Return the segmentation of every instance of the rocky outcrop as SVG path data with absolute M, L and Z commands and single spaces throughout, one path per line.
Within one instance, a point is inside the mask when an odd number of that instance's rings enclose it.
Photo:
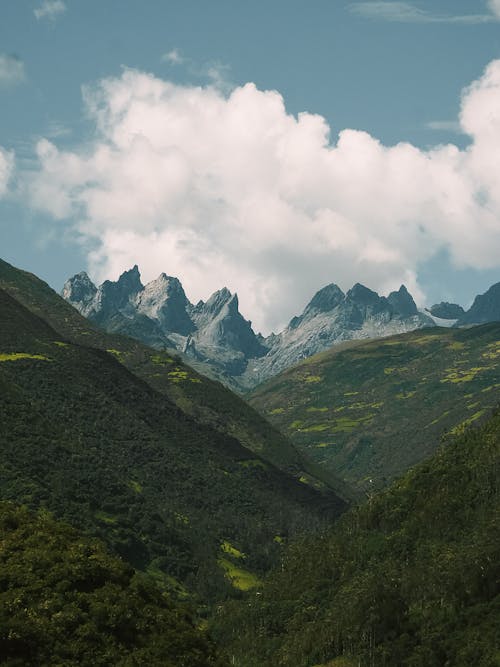
M 465 313 L 464 309 L 460 305 L 453 303 L 445 302 L 441 302 L 438 304 L 434 304 L 429 310 L 430 314 L 435 317 L 442 319 L 449 320 L 457 320 L 461 318 Z

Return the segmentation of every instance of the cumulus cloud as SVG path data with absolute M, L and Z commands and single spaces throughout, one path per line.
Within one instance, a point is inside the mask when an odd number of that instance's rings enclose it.
M 411 2 L 391 0 L 373 0 L 350 3 L 349 8 L 352 13 L 364 18 L 383 20 L 392 22 L 428 24 L 433 23 L 458 24 L 472 25 L 491 22 L 496 16 L 500 16 L 500 0 L 490 0 L 490 5 L 494 15 L 490 14 L 440 14 L 423 9 Z
M 14 154 L 0 147 L 0 198 L 6 194 L 9 182 L 11 178 L 13 172 L 14 166 Z
M 406 142 L 387 147 L 366 132 L 345 128 L 332 140 L 325 118 L 311 113 L 287 114 L 283 98 L 277 91 L 262 91 L 250 82 L 226 95 L 217 88 L 180 86 L 140 71 L 125 70 L 119 78 L 108 78 L 84 91 L 85 106 L 97 129 L 94 142 L 75 151 L 62 150 L 45 138 L 37 144 L 39 168 L 27 185 L 32 204 L 62 220 L 75 221 L 80 234 L 101 244 L 89 257 L 89 268 L 95 279 L 113 278 L 137 262 L 146 281 L 163 271 L 179 277 L 194 302 L 224 285 L 239 293 L 242 311 L 262 331 L 279 328 L 323 285 L 334 280 L 345 290 L 358 280 L 384 293 L 404 282 L 417 297 L 423 298 L 418 285 L 419 266 L 444 249 L 456 265 L 489 268 L 500 266 L 500 60 L 490 63 L 483 76 L 464 91 L 460 118 L 461 130 L 470 136 L 470 146 L 463 151 L 453 144 L 422 150 Z
M 0 53 L 0 87 L 7 87 L 22 82 L 25 78 L 25 73 L 24 64 L 21 59 L 16 56 L 3 53 Z
M 41 5 L 33 10 L 35 16 L 37 20 L 43 19 L 54 20 L 60 15 L 65 12 L 67 8 L 65 2 L 62 0 L 44 0 Z

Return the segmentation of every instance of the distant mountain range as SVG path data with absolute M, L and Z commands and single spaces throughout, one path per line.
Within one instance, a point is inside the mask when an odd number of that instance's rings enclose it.
M 345 293 L 333 283 L 319 290 L 308 304 L 301 315 L 293 318 L 282 332 L 265 337 L 255 333 L 250 323 L 239 311 L 238 296 L 224 288 L 214 293 L 206 302 L 190 303 L 179 280 L 163 273 L 155 280 L 143 286 L 138 267 L 134 267 L 122 274 L 116 282 L 106 281 L 97 288 L 84 271 L 67 280 L 61 295 L 82 314 L 107 331 L 132 336 L 155 348 L 175 350 L 197 369 L 237 390 L 244 391 L 250 389 L 303 359 L 347 340 L 384 337 L 425 327 L 444 326 L 462 326 L 500 320 L 500 282 L 493 286 L 483 295 L 477 296 L 467 313 L 460 305 L 443 302 L 426 311 L 419 311 L 413 298 L 404 285 L 384 297 L 358 283 Z

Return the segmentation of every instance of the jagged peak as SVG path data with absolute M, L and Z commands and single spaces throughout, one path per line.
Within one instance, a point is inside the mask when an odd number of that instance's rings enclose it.
M 146 284 L 145 289 L 146 292 L 151 292 L 162 291 L 170 295 L 173 293 L 182 295 L 185 299 L 185 294 L 181 281 L 176 277 L 170 276 L 163 272 L 155 279 Z
M 415 301 L 403 283 L 398 291 L 394 291 L 389 294 L 387 298 L 388 301 L 391 305 L 396 313 L 405 317 L 416 315 L 418 311 Z
M 67 280 L 64 285 L 61 293 L 64 298 L 72 302 L 88 301 L 93 298 L 97 291 L 97 288 L 85 271 L 81 271 Z
M 308 310 L 313 308 L 320 311 L 325 312 L 331 310 L 337 306 L 345 297 L 344 293 L 336 283 L 330 283 L 318 291 L 313 297 L 306 308 Z
M 137 264 L 130 269 L 122 272 L 117 281 L 105 280 L 100 287 L 100 292 L 111 293 L 119 293 L 123 294 L 124 292 L 131 294 L 142 291 L 144 288 L 141 282 L 139 270 Z
M 238 304 L 237 295 L 232 294 L 227 287 L 223 287 L 223 288 L 213 293 L 204 305 L 204 310 L 214 311 L 219 310 L 225 305 L 229 303 L 236 297 L 236 305 Z
M 357 282 L 353 286 L 346 294 L 346 298 L 354 301 L 369 302 L 375 301 L 381 298 L 378 293 L 370 289 L 361 283 Z

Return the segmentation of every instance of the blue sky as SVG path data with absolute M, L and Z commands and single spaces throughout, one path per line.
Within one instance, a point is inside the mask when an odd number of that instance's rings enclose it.
M 192 300 L 208 297 L 211 290 L 224 285 L 239 292 L 243 313 L 264 330 L 281 327 L 325 282 L 337 282 L 345 290 L 357 280 L 383 292 L 403 280 L 424 304 L 447 299 L 465 304 L 500 278 L 500 234 L 492 173 L 498 150 L 480 123 L 481 109 L 490 104 L 496 111 L 496 73 L 483 74 L 500 55 L 500 3 L 471 0 L 439 0 L 415 2 L 350 2 L 342 0 L 193 1 L 117 0 L 0 0 L 0 143 L 10 176 L 8 184 L 0 162 L 0 241 L 2 258 L 38 274 L 58 290 L 69 275 L 86 268 L 96 280 L 116 276 L 137 261 L 146 281 L 162 271 L 179 276 Z M 469 134 L 458 123 L 464 89 L 475 81 L 479 90 L 468 98 Z M 366 132 L 344 135 L 343 148 L 330 155 L 342 130 Z M 432 148 L 448 142 L 457 147 L 458 155 Z M 401 141 L 416 149 L 389 151 Z M 397 201 L 392 193 L 397 188 L 408 194 Z M 189 91 L 198 91 L 192 104 L 185 101 Z M 116 112 L 116 104 L 125 97 L 130 100 Z M 470 198 L 461 198 L 464 187 L 470 187 Z M 277 138 L 269 139 L 266 122 Z M 122 138 L 135 136 L 133 147 Z M 230 129 L 225 137 L 221 117 Z

